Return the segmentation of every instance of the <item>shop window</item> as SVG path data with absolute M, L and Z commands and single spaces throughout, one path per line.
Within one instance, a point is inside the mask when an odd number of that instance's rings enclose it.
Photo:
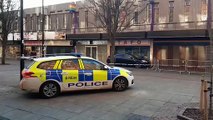
M 80 68 L 79 64 L 77 59 L 74 59 L 70 60 L 63 60 L 61 67 L 62 70 L 79 70 Z
M 56 61 L 47 61 L 49 62 L 44 62 L 37 66 L 39 67 L 36 67 L 40 69 L 49 70 L 54 69 L 54 67 L 56 63 Z

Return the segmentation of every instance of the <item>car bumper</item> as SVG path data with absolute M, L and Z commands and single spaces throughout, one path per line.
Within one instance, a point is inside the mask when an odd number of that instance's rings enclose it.
M 134 85 L 134 76 L 128 76 L 127 78 L 129 83 L 128 84 L 129 87 Z
M 42 82 L 36 78 L 28 78 L 26 79 L 22 79 L 19 85 L 20 89 L 27 91 L 32 92 L 38 93 L 39 91 L 40 85 L 41 87 Z

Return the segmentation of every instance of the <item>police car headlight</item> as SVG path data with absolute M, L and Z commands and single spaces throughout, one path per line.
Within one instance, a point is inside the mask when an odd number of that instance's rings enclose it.
M 131 71 L 127 71 L 127 73 L 129 76 L 133 76 L 132 72 Z

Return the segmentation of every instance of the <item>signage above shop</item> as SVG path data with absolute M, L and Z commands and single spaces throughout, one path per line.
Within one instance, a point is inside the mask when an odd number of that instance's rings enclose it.
M 71 46 L 70 43 L 70 41 L 62 41 L 48 40 L 49 41 L 44 41 L 44 45 L 47 46 Z M 27 46 L 41 46 L 42 45 L 42 41 L 24 41 L 24 45 Z
M 65 40 L 66 38 L 65 39 L 66 34 L 63 32 L 44 32 L 44 39 L 47 40 Z M 24 40 L 42 40 L 42 32 L 24 32 Z M 8 40 L 10 41 L 15 40 L 13 41 L 20 40 L 20 33 L 11 33 L 9 34 L 8 35 Z
M 24 44 L 26 46 L 41 46 L 42 44 L 42 42 L 40 41 L 25 41 Z
M 44 35 L 44 39 L 47 40 L 65 40 L 65 38 L 66 34 L 63 32 L 45 32 Z M 42 40 L 42 34 L 40 31 L 38 34 L 38 40 Z
M 115 43 L 116 46 L 150 46 L 150 41 L 148 40 L 117 40 Z
M 37 32 L 24 32 L 24 40 L 37 40 Z M 10 41 L 15 40 L 13 41 L 20 40 L 20 33 L 11 33 L 9 34 L 8 35 L 8 40 Z

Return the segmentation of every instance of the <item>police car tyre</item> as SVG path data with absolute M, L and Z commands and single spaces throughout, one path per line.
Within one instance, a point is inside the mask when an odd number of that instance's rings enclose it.
M 50 81 L 51 82 L 47 82 L 43 84 L 40 88 L 40 94 L 43 95 L 41 96 L 45 98 L 49 98 L 56 97 L 60 92 L 60 88 L 58 84 L 54 82 Z
M 126 78 L 123 77 L 119 77 L 115 79 L 113 83 L 113 90 L 118 91 L 122 91 L 126 90 L 128 86 L 128 82 Z

